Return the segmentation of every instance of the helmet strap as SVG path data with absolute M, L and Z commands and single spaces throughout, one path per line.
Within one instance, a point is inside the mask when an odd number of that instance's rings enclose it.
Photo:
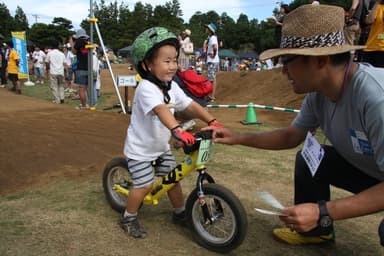
M 145 73 L 146 73 L 143 77 L 143 78 L 148 80 L 158 86 L 161 90 L 164 96 L 164 101 L 167 105 L 170 101 L 170 97 L 168 92 L 171 88 L 171 82 L 173 81 L 165 82 L 164 82 L 160 80 L 149 71 L 147 70 L 149 70 L 146 63 L 144 62 L 145 67 L 146 71 Z

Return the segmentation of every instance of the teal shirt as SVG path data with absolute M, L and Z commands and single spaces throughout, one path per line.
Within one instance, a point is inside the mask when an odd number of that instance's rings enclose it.
M 327 138 L 339 153 L 351 164 L 365 173 L 384 182 L 384 69 L 372 67 L 371 65 L 364 63 L 360 63 L 358 69 L 347 86 L 340 100 L 335 103 L 328 98 L 315 92 L 307 94 L 305 98 L 300 112 L 292 123 L 293 126 L 308 130 L 320 127 Z

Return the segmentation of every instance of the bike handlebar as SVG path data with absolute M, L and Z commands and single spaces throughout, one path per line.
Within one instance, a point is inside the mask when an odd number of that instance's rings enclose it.
M 194 151 L 199 149 L 200 143 L 203 140 L 208 140 L 212 139 L 212 131 L 200 131 L 193 134 L 195 138 L 195 143 L 191 145 L 187 145 L 185 144 L 183 145 L 177 142 L 175 142 L 174 146 L 177 150 L 178 149 L 181 147 L 182 147 L 185 154 L 189 154 L 193 152 Z

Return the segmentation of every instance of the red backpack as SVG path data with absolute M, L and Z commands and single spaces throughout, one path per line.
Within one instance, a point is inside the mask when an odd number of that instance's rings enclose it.
M 193 70 L 188 69 L 190 70 L 180 71 L 179 70 L 178 75 L 179 77 L 185 85 L 188 91 L 192 94 L 197 97 L 202 97 L 206 96 L 210 93 L 212 92 L 212 84 L 206 77 L 199 75 Z

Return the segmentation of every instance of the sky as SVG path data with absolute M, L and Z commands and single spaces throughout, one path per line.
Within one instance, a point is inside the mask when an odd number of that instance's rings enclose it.
M 71 21 L 75 28 L 78 29 L 82 20 L 88 17 L 91 0 L 47 0 L 43 1 L 39 0 L 10 0 L 4 1 L 0 1 L 6 5 L 12 16 L 14 16 L 17 6 L 22 8 L 28 19 L 29 25 L 33 25 L 36 21 L 40 23 L 51 23 L 54 17 L 63 17 Z M 278 6 L 280 2 L 275 0 L 200 0 L 179 0 L 183 14 L 183 21 L 188 22 L 190 17 L 198 11 L 204 13 L 213 10 L 220 15 L 225 12 L 236 21 L 241 13 L 246 14 L 249 20 L 255 18 L 260 21 L 272 16 L 273 9 Z M 157 5 L 164 5 L 167 0 L 148 0 L 140 2 L 150 4 L 154 7 Z M 127 1 L 117 0 L 118 5 L 122 2 L 132 8 L 137 1 Z M 114 1 L 104 0 L 107 5 Z M 93 3 L 100 3 L 100 1 L 93 1 Z

